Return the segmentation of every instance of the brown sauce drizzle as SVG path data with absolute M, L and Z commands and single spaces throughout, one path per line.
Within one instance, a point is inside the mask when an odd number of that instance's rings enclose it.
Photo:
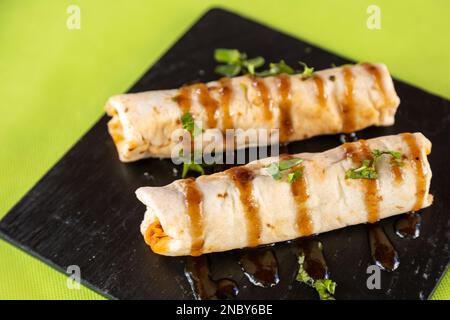
M 311 218 L 306 203 L 309 197 L 309 192 L 306 178 L 304 174 L 301 174 L 294 182 L 290 183 L 291 187 L 291 191 L 293 195 L 296 208 L 296 227 L 301 236 L 306 236 L 311 235 L 313 231 Z M 293 158 L 293 156 L 288 154 L 280 154 L 280 160 L 288 160 Z
M 194 295 L 195 299 L 200 300 L 206 300 L 229 299 L 237 296 L 239 292 L 239 289 L 236 283 L 230 279 L 220 279 L 216 281 L 211 278 L 209 261 L 207 257 L 204 255 L 199 257 L 188 257 L 186 262 L 185 273 Z
M 364 63 L 361 65 L 365 68 L 367 72 L 371 74 L 375 81 L 376 85 L 382 96 L 385 104 L 388 102 L 388 98 L 384 87 L 382 79 L 382 75 L 380 71 L 376 66 L 369 63 Z
M 275 286 L 279 283 L 278 263 L 275 254 L 271 249 L 265 248 L 257 248 L 259 249 L 243 250 L 239 254 L 239 258 L 238 262 L 249 281 L 256 286 L 268 288 Z
M 328 279 L 329 275 L 328 268 L 323 254 L 322 245 L 320 241 L 311 239 L 300 238 L 302 239 L 297 240 L 297 245 L 299 249 L 299 254 L 304 255 L 305 259 L 303 265 L 304 268 L 308 275 L 315 280 L 324 279 Z
M 231 82 L 229 78 L 223 78 L 219 80 L 220 86 L 220 105 L 222 108 L 222 129 L 224 134 L 225 134 L 227 129 L 231 129 L 234 127 L 229 108 L 232 94 L 232 89 Z
M 251 77 L 251 83 L 254 88 L 255 88 L 257 96 L 261 99 L 263 110 L 264 119 L 267 120 L 271 120 L 272 118 L 272 100 L 271 100 L 269 91 L 267 87 L 262 78 L 255 77 Z
M 417 213 L 409 213 L 404 215 L 397 220 L 395 224 L 395 230 L 397 235 L 402 238 L 413 239 L 420 237 L 421 217 L 422 216 Z
M 391 165 L 391 171 L 394 177 L 394 181 L 398 184 L 400 184 L 402 181 L 403 183 L 404 178 L 401 167 L 397 165 Z
M 240 200 L 243 206 L 247 229 L 247 246 L 252 247 L 256 247 L 260 242 L 261 232 L 262 228 L 259 213 L 259 206 L 254 197 L 252 183 L 254 176 L 253 172 L 249 169 L 244 167 L 237 167 L 227 170 L 226 172 L 231 178 L 238 189 L 240 196 Z
M 421 158 L 421 151 L 417 143 L 416 139 L 414 135 L 410 133 L 405 133 L 401 135 L 403 139 L 407 144 L 410 150 L 413 165 L 415 169 L 416 173 L 416 201 L 413 207 L 412 211 L 414 212 L 420 210 L 423 206 L 424 201 L 426 193 L 426 188 L 427 186 L 426 179 Z
M 204 243 L 204 234 L 202 216 L 202 194 L 198 188 L 196 184 L 195 179 L 191 178 L 189 179 L 185 179 L 185 199 L 188 213 L 190 220 L 190 229 L 192 241 L 191 248 L 191 256 L 197 256 L 201 255 Z
M 379 188 L 379 184 L 378 179 L 359 179 L 365 188 L 364 192 L 365 202 L 366 209 L 368 213 L 368 222 L 373 223 L 379 220 L 379 205 L 380 197 L 378 193 Z M 365 159 L 374 161 L 370 150 L 367 144 L 364 140 L 360 140 L 356 143 L 347 143 L 343 145 L 347 153 L 347 157 L 351 157 L 352 160 L 355 165 L 360 166 Z M 356 146 L 359 145 L 359 148 Z
M 323 107 L 325 107 L 327 102 L 327 96 L 325 93 L 324 82 L 322 78 L 318 75 L 314 75 L 313 78 L 314 81 L 317 89 L 317 94 L 316 96 L 320 106 Z
M 342 129 L 344 133 L 350 133 L 356 129 L 354 109 L 355 107 L 353 95 L 354 83 L 354 79 L 351 68 L 346 66 L 342 68 L 345 86 L 345 97 L 344 102 L 341 106 L 342 110 L 341 111 L 341 116 L 343 124 L 343 129 Z
M 179 107 L 183 114 L 190 112 L 192 100 L 191 97 L 191 87 L 189 86 L 184 86 L 179 89 L 179 93 L 178 94 L 175 98 L 175 100 L 179 106 Z
M 371 251 L 372 258 L 377 265 L 384 270 L 389 271 L 393 271 L 397 269 L 400 262 L 398 254 L 382 227 L 377 224 L 369 224 L 368 227 L 369 242 Z
M 216 111 L 218 108 L 218 104 L 216 100 L 211 97 L 208 87 L 204 84 L 200 83 L 200 84 L 195 85 L 196 91 L 198 95 L 200 104 L 203 106 L 206 112 L 207 118 L 206 125 L 210 128 L 216 128 L 217 126 Z
M 279 110 L 280 114 L 279 119 L 280 141 L 281 143 L 289 140 L 289 138 L 293 132 L 293 127 L 291 115 L 292 98 L 291 95 L 291 83 L 289 75 L 285 74 L 282 74 L 277 77 L 279 94 L 280 96 Z
M 307 186 L 307 182 L 303 173 L 302 175 L 295 180 L 291 185 L 291 191 L 294 197 L 296 208 L 296 223 L 297 229 L 302 236 L 312 235 L 312 223 L 308 208 L 307 209 L 306 202 L 309 197 L 309 191 Z

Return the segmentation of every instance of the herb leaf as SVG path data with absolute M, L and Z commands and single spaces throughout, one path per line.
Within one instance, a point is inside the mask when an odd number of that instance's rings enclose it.
M 244 60 L 242 64 L 243 64 L 244 67 L 246 67 L 250 74 L 255 74 L 255 69 L 260 67 L 265 64 L 265 60 L 263 57 L 259 56 L 258 57 L 247 60 Z
M 189 113 L 185 113 L 181 118 L 182 125 L 183 129 L 187 130 L 193 137 L 197 137 L 202 131 L 195 123 L 195 122 L 192 115 Z
M 405 164 L 401 161 L 402 155 L 399 151 L 383 151 L 375 148 L 372 152 L 373 159 L 371 160 L 367 159 L 362 161 L 361 167 L 354 169 L 350 169 L 346 171 L 346 178 L 357 179 L 378 179 L 378 174 L 376 170 L 376 163 L 382 155 L 389 155 L 392 157 L 391 161 L 391 165 L 396 166 L 402 166 Z
M 404 164 L 403 160 L 402 162 L 401 160 L 403 155 L 401 152 L 397 151 L 389 151 L 391 150 L 386 151 L 382 151 L 378 149 L 374 149 L 372 152 L 373 156 L 377 159 L 384 155 L 384 154 L 389 155 L 392 157 L 391 161 L 391 165 L 396 166 L 403 166 Z
M 200 175 L 204 175 L 205 173 L 204 169 L 201 164 L 194 163 L 190 162 L 191 163 L 183 163 L 182 178 L 185 178 L 189 171 L 193 171 L 199 173 Z
M 293 74 L 296 72 L 293 68 L 286 64 L 284 60 L 280 60 L 280 62 L 278 63 L 270 63 L 269 67 L 271 68 L 269 69 L 256 74 L 259 76 L 264 76 L 275 75 L 283 73 L 289 74 Z
M 282 171 L 285 171 L 294 167 L 298 165 L 303 162 L 303 159 L 299 158 L 292 158 L 294 159 L 281 160 L 278 162 L 274 162 L 269 165 L 266 169 L 269 174 L 276 180 L 278 180 L 282 179 Z M 299 177 L 302 172 L 301 170 L 295 170 L 300 172 L 296 173 L 292 171 L 292 175 L 288 174 L 288 178 L 289 182 L 293 182 Z
M 307 272 L 304 267 L 305 256 L 302 253 L 298 258 L 299 270 L 297 275 L 296 278 L 297 281 L 302 282 L 310 286 L 313 286 L 314 284 L 314 280 Z
M 189 113 L 185 113 L 181 118 L 182 125 L 183 129 L 187 130 L 191 135 L 194 138 L 201 134 L 202 130 L 196 125 L 193 116 Z M 195 163 L 191 158 L 190 162 L 183 162 L 182 178 L 185 178 L 189 171 L 193 171 L 201 174 L 201 175 L 205 174 L 204 169 L 201 164 Z M 183 157 L 183 149 L 180 149 L 179 155 Z M 194 158 L 194 155 L 191 157 Z
M 314 68 L 312 67 L 308 67 L 306 63 L 299 61 L 299 64 L 303 66 L 303 73 L 302 71 L 301 76 L 305 77 L 309 77 L 313 74 L 314 70 Z
M 363 160 L 361 166 L 358 168 L 354 169 L 350 169 L 346 171 L 346 178 L 355 179 L 375 179 L 379 176 L 378 175 L 375 168 L 375 160 Z
M 288 174 L 288 180 L 290 183 L 294 183 L 303 173 L 303 167 L 301 168 L 296 170 Z
M 278 163 L 280 171 L 286 170 L 291 168 L 303 162 L 303 159 L 299 158 L 291 158 L 293 159 L 282 160 Z
M 266 170 L 275 180 L 280 180 L 282 177 L 278 163 L 276 163 L 274 162 L 269 165 Z
M 225 49 L 221 48 L 214 51 L 214 57 L 217 62 L 225 63 L 227 64 L 220 65 L 215 68 L 215 72 L 222 75 L 230 77 L 235 76 L 242 72 L 246 71 L 251 74 L 255 74 L 255 70 L 263 65 L 264 65 L 265 61 L 263 57 L 259 56 L 251 59 L 247 59 L 247 54 L 239 51 L 236 49 Z
M 214 57 L 216 61 L 229 64 L 234 64 L 238 62 L 241 58 L 241 53 L 236 49 L 229 49 L 219 48 L 214 51 Z
M 319 279 L 314 282 L 314 287 L 318 293 L 321 300 L 336 300 L 333 296 L 335 292 L 336 284 L 335 282 L 330 279 Z
M 216 66 L 215 71 L 218 74 L 228 77 L 233 77 L 237 75 L 241 72 L 241 67 L 242 66 L 233 64 L 231 65 L 220 65 Z
M 330 279 L 313 279 L 304 268 L 305 257 L 303 254 L 298 257 L 299 269 L 296 280 L 303 283 L 315 289 L 319 295 L 321 300 L 334 300 L 333 294 L 334 295 L 337 284 Z
M 308 77 L 312 75 L 314 68 L 310 68 L 304 62 L 299 62 L 303 67 L 303 71 L 299 71 L 286 64 L 284 60 L 281 60 L 277 63 L 270 63 L 268 70 L 258 72 L 256 69 L 262 67 L 266 60 L 260 56 L 248 59 L 247 54 L 236 49 L 229 49 L 219 48 L 214 51 L 214 57 L 217 62 L 224 63 L 215 67 L 215 72 L 221 75 L 232 77 L 242 73 L 248 73 L 262 77 L 280 74 L 282 73 L 291 74 L 299 73 L 304 77 Z

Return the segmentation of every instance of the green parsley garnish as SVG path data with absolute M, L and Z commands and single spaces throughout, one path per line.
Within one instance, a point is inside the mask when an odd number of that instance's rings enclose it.
M 235 49 L 225 49 L 221 48 L 215 50 L 214 55 L 215 60 L 225 64 L 219 65 L 215 68 L 215 72 L 222 75 L 230 77 L 235 76 L 242 72 L 247 72 L 251 74 L 255 74 L 255 70 L 263 65 L 264 65 L 265 61 L 263 57 L 259 56 L 251 59 L 247 59 L 247 54 L 239 51 Z
M 375 148 L 372 152 L 373 156 L 377 159 L 383 155 L 389 155 L 392 157 L 391 160 L 391 165 L 396 166 L 403 166 L 404 164 L 405 163 L 401 160 L 403 155 L 402 154 L 401 152 L 395 151 L 383 151 L 376 149 Z
M 313 74 L 314 70 L 314 68 L 310 67 L 308 67 L 306 63 L 300 61 L 299 63 L 303 66 L 303 73 L 302 71 L 301 76 L 305 77 L 309 77 Z
M 260 56 L 248 59 L 247 54 L 236 49 L 229 49 L 219 48 L 214 51 L 214 59 L 221 64 L 215 67 L 215 72 L 224 76 L 232 77 L 242 73 L 243 74 L 247 73 L 261 77 L 277 75 L 282 73 L 291 74 L 299 73 L 302 77 L 308 77 L 312 75 L 314 68 L 310 68 L 304 62 L 299 62 L 303 67 L 303 71 L 296 70 L 281 60 L 277 63 L 269 63 L 269 70 L 259 71 L 259 72 L 255 69 L 262 67 L 265 63 L 265 59 Z
M 278 63 L 270 63 L 269 66 L 269 70 L 267 70 L 257 73 L 258 76 L 262 76 L 262 77 L 284 73 L 289 74 L 293 74 L 296 72 L 293 68 L 286 64 L 284 60 L 280 60 L 280 62 Z
M 237 75 L 241 72 L 241 66 L 239 65 L 219 65 L 215 68 L 215 72 L 218 74 L 220 74 L 229 77 L 233 77 Z
M 299 269 L 296 280 L 303 283 L 315 289 L 319 295 L 321 300 L 335 300 L 333 296 L 337 285 L 335 282 L 330 279 L 318 279 L 316 280 L 312 278 L 304 268 L 305 257 L 303 254 L 298 257 Z
M 314 287 L 319 294 L 321 300 L 336 300 L 333 296 L 335 292 L 336 287 L 336 283 L 330 279 L 319 279 L 314 282 Z
M 205 173 L 204 169 L 201 164 L 194 163 L 190 162 L 192 163 L 183 163 L 182 178 L 185 178 L 187 175 L 189 171 L 193 171 L 199 173 L 200 175 L 204 175 Z
M 399 151 L 382 151 L 378 149 L 374 149 L 372 152 L 373 159 L 369 159 L 363 160 L 361 166 L 355 169 L 350 169 L 346 171 L 346 178 L 355 179 L 378 179 L 378 174 L 376 170 L 376 163 L 382 155 L 389 155 L 392 157 L 391 161 L 391 165 L 396 166 L 402 166 L 405 164 L 401 161 L 402 155 Z
M 281 180 L 283 176 L 282 172 L 292 168 L 298 165 L 303 162 L 303 159 L 297 158 L 292 158 L 294 159 L 283 160 L 276 162 L 271 163 L 266 169 L 269 174 L 276 180 Z M 292 175 L 288 174 L 288 179 L 291 183 L 295 181 L 302 173 L 302 169 L 299 169 L 292 172 Z
M 248 72 L 251 74 L 255 74 L 255 69 L 260 67 L 264 65 L 265 61 L 263 57 L 259 56 L 258 57 L 246 60 L 245 59 L 242 63 L 245 68 L 247 68 Z
M 373 160 L 363 160 L 361 165 L 359 168 L 347 170 L 346 174 L 346 178 L 357 179 L 376 179 L 378 176 L 375 166 L 375 161 Z
M 192 115 L 189 113 L 185 113 L 181 118 L 182 125 L 183 129 L 187 130 L 191 135 L 192 139 L 196 137 L 202 133 L 202 130 L 196 125 Z M 202 164 L 196 163 L 191 159 L 191 161 L 183 163 L 182 178 L 185 178 L 189 171 L 193 171 L 198 173 L 202 175 L 205 174 L 204 169 Z M 180 151 L 180 156 L 183 156 L 183 148 Z M 191 157 L 194 158 L 194 155 Z
M 288 174 L 288 180 L 290 183 L 294 183 L 303 173 L 303 167 L 301 167 L 301 168 L 294 171 Z
M 197 137 L 202 131 L 195 123 L 195 122 L 192 115 L 189 113 L 185 113 L 181 118 L 182 125 L 183 129 L 187 130 L 193 137 Z
M 236 64 L 242 58 L 242 54 L 236 49 L 223 49 L 219 48 L 221 49 L 216 49 L 214 52 L 214 56 L 215 60 L 222 63 L 231 64 Z

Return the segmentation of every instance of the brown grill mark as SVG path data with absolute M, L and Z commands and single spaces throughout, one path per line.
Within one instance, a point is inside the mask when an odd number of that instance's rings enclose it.
M 327 95 L 325 94 L 324 83 L 323 79 L 318 75 L 314 75 L 313 78 L 317 91 L 317 92 L 316 96 L 320 106 L 322 107 L 326 107 L 327 99 Z
M 354 87 L 354 78 L 350 67 L 343 67 L 343 74 L 345 86 L 345 95 L 344 102 L 342 108 L 341 116 L 343 123 L 343 133 L 349 133 L 353 132 L 356 128 L 355 122 L 353 93 Z
M 195 84 L 196 89 L 196 93 L 198 94 L 200 104 L 203 106 L 206 112 L 207 118 L 206 124 L 208 128 L 216 128 L 217 126 L 216 111 L 218 108 L 218 104 L 216 100 L 212 98 L 209 92 L 208 87 L 204 84 L 197 84 L 196 86 Z
M 279 109 L 280 114 L 279 119 L 280 142 L 285 142 L 289 140 L 289 138 L 293 132 L 293 127 L 291 115 L 291 108 L 292 104 L 291 93 L 291 84 L 290 77 L 286 74 L 282 74 L 277 77 L 279 94 L 280 98 Z
M 222 108 L 222 128 L 224 133 L 225 133 L 227 129 L 231 129 L 234 127 L 232 119 L 230 115 L 229 106 L 230 108 L 230 102 L 232 94 L 232 89 L 231 82 L 229 78 L 223 78 L 219 80 L 219 82 L 221 86 L 219 91 L 220 93 L 220 104 Z
M 262 228 L 259 213 L 259 207 L 253 195 L 253 189 L 252 182 L 254 178 L 253 172 L 249 169 L 244 167 L 236 167 L 225 171 L 231 178 L 238 189 L 240 196 L 240 200 L 244 209 L 244 213 L 246 221 L 247 231 L 247 245 L 250 247 L 254 247 L 260 244 L 261 232 Z
M 412 162 L 416 172 L 416 201 L 413 207 L 412 211 L 414 212 L 420 210 L 423 206 L 424 201 L 426 193 L 427 184 L 422 162 L 421 155 L 421 151 L 417 143 L 416 139 L 414 135 L 410 133 L 400 134 L 409 147 L 412 158 Z
M 184 86 L 179 89 L 178 97 L 177 95 L 174 100 L 176 101 L 179 106 L 179 107 L 183 114 L 190 112 L 192 102 L 191 97 L 191 87 L 189 86 Z
M 387 94 L 386 94 L 382 79 L 382 75 L 380 71 L 376 66 L 369 63 L 364 63 L 361 65 L 363 65 L 367 72 L 371 74 L 375 81 L 377 87 L 383 97 L 383 102 L 384 104 L 388 102 Z
M 263 79 L 255 77 L 251 77 L 251 81 L 252 85 L 256 90 L 257 97 L 261 99 L 263 109 L 264 120 L 271 120 L 272 118 L 272 101 L 270 97 L 269 91 Z
M 373 223 L 379 220 L 379 203 L 380 199 L 379 192 L 379 184 L 378 179 L 359 179 L 364 187 L 364 200 L 366 208 L 368 215 L 368 222 Z M 365 140 L 361 140 L 354 143 L 345 143 L 343 146 L 346 152 L 347 156 L 351 158 L 354 165 L 358 167 L 361 166 L 363 160 L 369 160 L 373 161 L 372 154 Z
M 309 196 L 309 191 L 307 187 L 307 183 L 306 179 L 303 174 L 296 181 L 291 184 L 291 189 L 295 200 L 296 208 L 296 221 L 297 229 L 303 237 L 312 234 L 312 222 L 310 216 L 309 211 L 306 205 L 306 201 L 308 200 Z
M 191 256 L 197 256 L 201 255 L 204 243 L 204 235 L 202 213 L 202 194 L 198 188 L 196 184 L 195 179 L 191 178 L 185 180 L 185 187 L 184 191 L 185 195 L 185 200 L 188 216 L 189 214 L 191 229 L 190 227 L 190 232 L 192 240 L 191 249 Z
M 391 165 L 391 171 L 394 177 L 394 181 L 398 184 L 400 184 L 404 179 L 403 175 L 402 170 L 399 165 Z
M 293 195 L 296 208 L 296 226 L 299 233 L 303 236 L 311 235 L 313 231 L 311 217 L 308 209 L 306 203 L 309 197 L 309 192 L 306 178 L 304 174 L 303 174 L 295 180 L 291 185 L 291 191 Z M 279 160 L 287 160 L 294 158 L 290 155 L 281 155 Z M 298 169 L 301 165 L 292 169 Z

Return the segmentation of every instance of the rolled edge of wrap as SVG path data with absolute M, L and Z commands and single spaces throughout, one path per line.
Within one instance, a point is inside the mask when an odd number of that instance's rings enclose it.
M 401 101 L 395 89 L 393 79 L 388 68 L 385 64 L 380 63 L 376 65 L 382 73 L 382 84 L 386 93 L 386 99 L 384 107 L 378 109 L 380 114 L 379 115 L 379 122 L 378 126 L 392 126 L 395 122 L 395 117 L 396 113 Z
M 116 147 L 120 161 L 125 162 L 133 162 L 144 157 L 138 157 L 136 151 L 142 151 L 144 154 L 147 150 L 147 144 L 143 141 L 141 136 L 136 131 L 129 123 L 125 114 L 128 111 L 124 100 L 125 95 L 117 95 L 109 98 L 104 108 L 107 115 L 111 117 L 107 124 L 109 133 Z
M 162 187 L 142 187 L 136 190 L 136 196 L 146 207 L 144 218 L 140 226 L 140 230 L 146 243 L 150 246 L 153 252 L 163 255 L 176 256 L 181 252 L 189 250 L 186 246 L 190 244 L 189 239 L 180 239 L 180 233 L 183 233 L 183 226 L 179 226 L 174 224 L 172 219 L 177 219 L 177 215 L 184 214 L 184 195 L 180 192 L 168 186 Z M 162 214 L 160 212 L 168 212 L 170 215 Z

